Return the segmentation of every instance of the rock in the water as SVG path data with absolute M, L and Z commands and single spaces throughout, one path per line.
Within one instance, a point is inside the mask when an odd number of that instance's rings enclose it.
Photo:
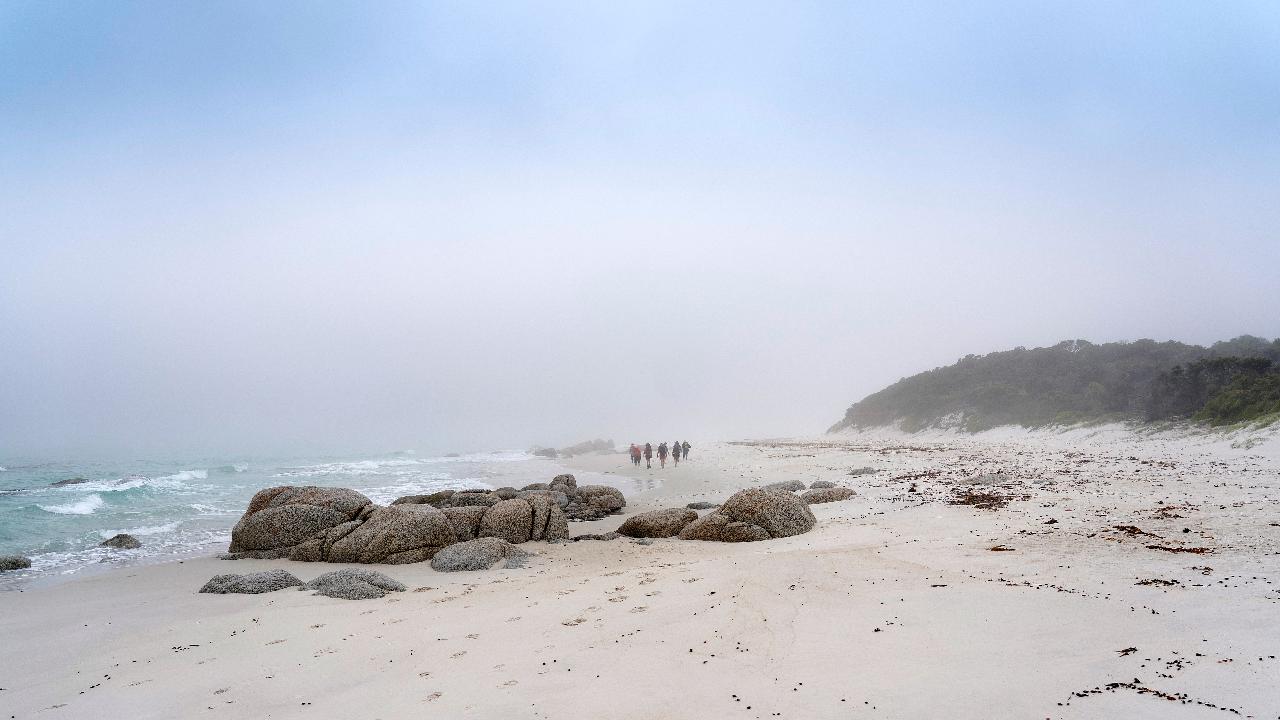
M 719 503 L 714 503 L 702 501 L 697 502 L 693 502 L 686 505 L 686 508 L 693 510 L 703 510 L 712 509 L 720 507 Z
M 532 534 L 533 509 L 526 498 L 501 501 L 487 509 L 481 520 L 478 536 L 483 537 L 496 537 L 517 544 L 529 541 Z
M 0 572 L 13 570 L 26 569 L 31 567 L 31 561 L 26 557 L 15 555 L 0 555 Z
M 811 489 L 801 493 L 800 497 L 802 501 L 808 504 L 815 504 L 833 502 L 845 500 L 857 494 L 851 488 L 835 487 L 827 488 Z
M 76 477 L 57 481 L 50 483 L 50 487 L 61 487 L 86 483 L 90 481 L 88 479 L 81 477 Z
M 810 484 L 810 489 L 818 489 L 833 488 L 837 486 L 834 483 L 830 481 L 816 481 Z
M 198 591 L 202 593 L 227 594 L 257 594 L 276 591 L 286 588 L 303 586 L 303 582 L 287 571 L 278 569 L 244 574 L 225 574 L 214 576 Z
M 628 518 L 618 530 L 619 534 L 634 538 L 665 538 L 677 536 L 683 528 L 691 522 L 697 519 L 698 515 L 695 511 L 684 508 L 671 508 L 639 513 Z
M 372 503 L 368 498 L 350 489 L 336 488 L 279 486 L 263 490 L 254 495 L 245 513 L 233 529 L 229 553 L 286 550 L 282 556 L 288 555 L 287 549 L 314 538 L 331 528 L 357 518 L 363 509 Z
M 479 530 L 480 521 L 487 509 L 485 506 L 464 506 L 462 507 L 447 507 L 441 510 L 449 520 L 453 528 L 458 543 L 475 539 Z
M 444 548 L 432 558 L 431 566 L 434 570 L 445 572 L 487 570 L 500 561 L 506 561 L 508 568 L 518 566 L 528 553 L 500 538 L 494 537 L 484 537 L 465 542 L 457 543 Z
M 803 490 L 807 487 L 802 481 L 796 480 L 790 480 L 767 484 L 763 486 L 763 489 L 768 490 L 784 492 L 791 492 Z
M 100 543 L 100 546 L 119 549 L 135 549 L 139 548 L 143 545 L 138 539 L 131 535 L 123 533 L 120 533 Z
M 757 487 L 736 492 L 717 510 L 685 527 L 680 534 L 681 539 L 704 540 L 716 540 L 732 542 L 760 540 L 785 537 L 806 532 L 814 527 L 816 519 L 805 502 L 789 492 L 779 492 Z
M 315 590 L 315 594 L 340 599 L 374 599 L 383 597 L 388 592 L 401 592 L 407 589 L 405 585 L 379 572 L 356 568 L 345 568 L 320 575 L 305 585 L 304 589 Z
M 403 504 L 376 508 L 363 523 L 332 545 L 325 559 L 331 562 L 347 562 L 401 564 L 429 560 L 440 548 L 455 543 L 456 537 L 450 520 L 442 511 L 428 505 Z

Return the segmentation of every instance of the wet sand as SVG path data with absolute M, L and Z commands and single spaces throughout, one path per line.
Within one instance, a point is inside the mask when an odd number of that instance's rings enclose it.
M 577 470 L 661 479 L 661 487 L 630 496 L 626 513 L 725 498 L 738 488 L 781 480 L 830 480 L 859 490 L 850 501 L 813 506 L 820 523 L 812 533 L 780 540 L 736 545 L 668 540 L 525 545 L 539 555 L 523 569 L 441 574 L 423 564 L 379 568 L 411 587 L 381 600 L 341 601 L 289 590 L 258 596 L 210 596 L 194 592 L 213 574 L 284 567 L 305 580 L 338 566 L 286 562 L 195 560 L 110 572 L 53 586 L 0 595 L 0 707 L 17 718 L 325 717 L 742 718 L 1100 718 L 1280 717 L 1280 623 L 1280 446 L 1271 435 L 1251 446 L 1247 437 L 1138 436 L 1105 427 L 1062 434 L 999 431 L 975 437 L 868 435 L 694 446 L 692 460 L 672 469 L 635 472 L 625 454 L 574 458 Z M 572 534 L 612 530 L 625 518 L 571 524 Z

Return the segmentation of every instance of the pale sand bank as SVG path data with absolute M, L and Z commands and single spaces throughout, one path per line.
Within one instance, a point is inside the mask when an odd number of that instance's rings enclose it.
M 340 601 L 288 590 L 259 596 L 203 596 L 195 592 L 212 574 L 284 567 L 305 580 L 339 566 L 271 561 L 196 560 L 111 572 L 46 588 L 0 594 L 0 718 L 202 717 L 751 718 L 1198 718 L 1227 716 L 1280 717 L 1280 458 L 1275 439 L 1244 449 L 1220 440 L 1134 437 L 1106 428 L 1063 435 L 996 433 L 978 437 L 838 436 L 752 445 L 701 444 L 688 464 L 651 473 L 663 486 L 630 497 L 627 513 L 726 497 L 740 487 L 786 479 L 832 480 L 860 491 L 852 501 L 814 506 L 820 525 L 811 533 L 781 540 L 738 545 L 661 540 L 642 546 L 627 540 L 524 546 L 540 555 L 523 569 L 441 575 L 424 564 L 380 568 L 412 589 L 380 600 Z M 1002 471 L 1012 480 L 1001 492 L 1021 497 L 998 511 L 945 504 L 959 479 Z M 625 455 L 584 457 L 570 463 L 584 471 L 632 473 Z M 623 517 L 570 525 L 573 534 L 614 530 Z M 1208 555 L 1148 549 L 1148 545 L 1212 550 Z M 847 470 L 865 465 L 880 472 L 854 477 Z

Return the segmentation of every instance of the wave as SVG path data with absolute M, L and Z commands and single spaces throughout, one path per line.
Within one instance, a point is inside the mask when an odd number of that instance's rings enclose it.
M 98 532 L 104 539 L 109 538 L 121 533 L 137 536 L 144 536 L 160 534 L 171 532 L 177 529 L 181 525 L 181 521 L 174 521 L 163 525 L 145 526 L 115 531 L 111 530 L 103 530 Z
M 195 480 L 206 480 L 209 472 L 203 469 L 185 470 L 169 475 L 150 477 L 139 475 L 132 475 L 112 480 L 96 480 L 62 486 L 54 489 L 69 492 L 121 492 L 146 487 L 161 489 L 181 489 L 187 487 L 186 483 Z
M 183 470 L 175 474 L 153 478 L 157 481 L 172 481 L 181 482 L 193 480 L 204 480 L 208 478 L 208 471 L 204 469 L 198 469 L 194 470 Z
M 47 512 L 58 514 L 88 515 L 103 507 L 105 503 L 100 495 L 93 494 L 79 501 L 62 505 L 38 505 L 39 508 Z
M 219 466 L 212 469 L 215 472 L 222 474 L 227 474 L 242 473 L 248 471 L 248 464 L 237 463 L 235 464 L 231 464 Z

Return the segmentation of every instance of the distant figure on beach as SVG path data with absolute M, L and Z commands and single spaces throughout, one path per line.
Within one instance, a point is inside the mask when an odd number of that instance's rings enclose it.
M 659 444 L 658 450 L 658 454 L 660 462 L 660 467 L 665 468 L 665 464 L 668 453 L 668 445 L 664 442 Z
M 678 441 L 674 441 L 671 446 L 671 451 L 674 464 L 678 466 L 681 456 L 681 443 Z
M 692 447 L 688 441 L 684 441 L 682 445 L 682 454 L 684 459 L 687 460 L 690 447 Z
M 636 444 L 632 443 L 630 447 L 630 457 L 633 465 L 639 466 L 641 458 L 641 450 Z
M 646 442 L 643 450 L 643 454 L 647 468 L 651 469 L 651 461 L 653 454 L 653 448 L 651 443 Z

